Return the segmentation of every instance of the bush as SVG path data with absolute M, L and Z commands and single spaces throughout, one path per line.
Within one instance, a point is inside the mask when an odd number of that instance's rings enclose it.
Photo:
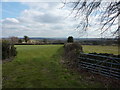
M 77 59 L 79 55 L 79 54 L 83 52 L 82 47 L 79 43 L 66 43 L 64 46 L 64 57 L 68 65 L 72 67 L 76 67 L 77 65 L 75 64 L 78 64 Z
M 16 56 L 17 54 L 16 47 L 15 49 L 14 44 L 12 44 L 8 41 L 4 40 L 3 42 L 2 40 L 2 60 L 10 58 Z
M 67 43 L 64 45 L 65 51 L 65 52 L 69 52 L 74 51 L 77 53 L 83 52 L 82 47 L 79 43 Z
M 73 37 L 71 36 L 69 36 L 67 40 L 68 43 L 72 43 L 73 41 Z
M 19 38 L 18 43 L 22 43 L 23 42 L 21 38 L 20 40 Z

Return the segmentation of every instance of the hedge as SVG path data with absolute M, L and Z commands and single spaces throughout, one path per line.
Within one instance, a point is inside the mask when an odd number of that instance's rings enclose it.
M 5 40 L 3 41 L 2 42 L 2 60 L 8 59 L 17 55 L 17 52 L 15 46 L 14 48 L 14 44 L 11 44 L 9 41 Z

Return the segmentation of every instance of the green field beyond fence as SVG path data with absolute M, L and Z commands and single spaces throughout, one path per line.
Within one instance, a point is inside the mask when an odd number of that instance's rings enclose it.
M 120 54 L 118 46 L 108 46 L 94 45 L 82 45 L 83 47 L 84 52 L 87 53 L 94 53 L 92 52 L 101 53 L 106 53 L 113 54 L 117 55 Z
M 11 62 L 7 62 L 3 64 L 3 88 L 90 88 L 94 87 L 95 88 L 104 87 L 102 83 L 95 80 L 94 79 L 92 80 L 86 79 L 89 78 L 84 75 L 81 75 L 76 72 L 77 73 L 72 73 L 64 67 L 63 66 L 60 62 L 61 62 L 61 54 L 63 51 L 63 45 L 16 45 L 17 51 L 18 53 L 14 60 Z M 92 46 L 83 46 L 85 51 L 85 53 L 93 50 L 94 52 L 95 48 L 92 49 Z M 96 50 L 101 50 L 102 52 L 102 48 L 106 53 L 106 46 L 105 48 L 101 47 L 100 48 L 96 47 Z M 117 51 L 114 50 L 117 47 L 113 47 L 113 50 L 114 53 L 117 54 Z M 112 49 L 111 47 L 108 49 L 111 49 Z M 112 51 L 110 50 L 110 54 Z

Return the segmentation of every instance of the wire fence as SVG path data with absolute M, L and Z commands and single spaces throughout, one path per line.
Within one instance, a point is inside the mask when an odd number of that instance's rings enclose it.
M 78 56 L 78 61 L 79 65 L 77 65 L 81 68 L 83 68 L 89 70 L 94 73 L 103 75 L 108 77 L 112 77 L 116 79 L 120 79 L 120 58 L 113 57 L 109 56 L 100 55 L 92 54 L 81 53 L 79 57 Z

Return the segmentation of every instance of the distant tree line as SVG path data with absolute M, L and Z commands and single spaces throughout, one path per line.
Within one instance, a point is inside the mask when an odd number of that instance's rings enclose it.
M 119 45 L 118 40 L 114 40 L 110 39 L 112 40 L 90 40 L 78 41 L 83 45 L 118 45 L 118 43 Z
M 13 37 L 9 37 L 9 39 L 5 39 L 11 42 L 12 44 L 16 44 L 25 42 L 26 43 L 30 40 L 28 36 L 24 36 L 24 38 L 23 39 L 19 39 L 18 37 L 11 36 Z
M 31 39 L 27 36 L 22 37 L 24 38 L 12 37 L 11 36 L 8 40 L 13 44 L 20 45 L 37 45 L 52 44 L 63 44 L 69 42 L 67 43 L 77 42 L 81 43 L 83 45 L 118 45 L 120 43 L 120 39 L 119 38 L 113 39 L 106 39 L 102 38 L 98 40 L 99 39 L 93 40 L 90 39 L 86 40 L 88 39 L 82 40 L 77 39 L 79 40 L 74 39 L 72 36 L 70 36 L 66 39 L 61 40 L 59 39 L 52 39 L 54 40 L 44 38 L 44 39 L 37 40 L 33 39 Z

